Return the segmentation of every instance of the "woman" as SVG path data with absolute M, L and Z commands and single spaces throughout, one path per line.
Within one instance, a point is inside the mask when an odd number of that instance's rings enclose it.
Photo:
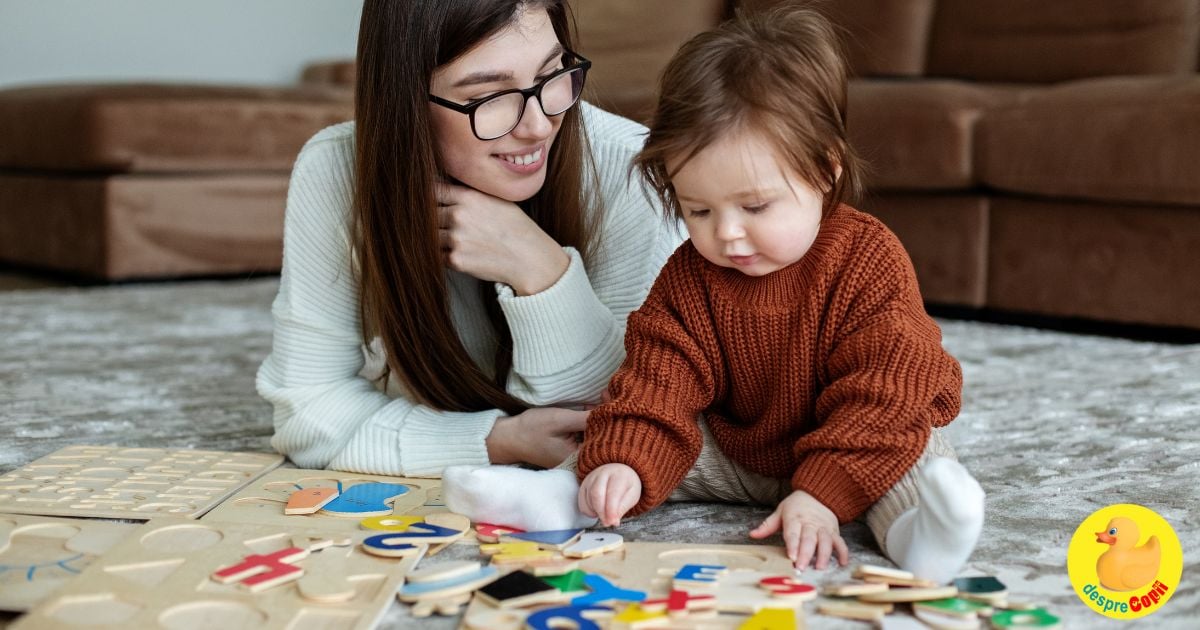
M 360 28 L 355 122 L 334 126 L 311 138 L 297 159 L 289 191 L 281 284 L 273 309 L 275 332 L 273 349 L 258 373 L 257 390 L 275 406 L 274 447 L 302 467 L 412 476 L 435 476 L 451 464 L 523 463 L 552 468 L 573 452 L 587 415 L 579 407 L 596 402 L 624 356 L 622 341 L 625 318 L 642 302 L 657 272 L 681 239 L 628 168 L 641 143 L 644 128 L 578 101 L 590 63 L 573 52 L 567 10 L 562 0 L 365 0 Z

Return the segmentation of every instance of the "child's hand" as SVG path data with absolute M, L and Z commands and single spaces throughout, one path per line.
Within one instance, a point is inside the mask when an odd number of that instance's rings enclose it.
M 581 484 L 578 497 L 578 505 L 581 512 L 590 517 L 598 517 L 604 526 L 619 526 L 621 517 L 640 501 L 642 487 L 640 479 L 634 469 L 624 464 L 614 463 L 600 466 L 589 473 Z
M 752 538 L 760 539 L 772 535 L 782 527 L 787 553 L 797 570 L 803 570 L 812 561 L 816 569 L 821 570 L 826 568 L 832 553 L 836 553 L 837 561 L 842 567 L 848 564 L 848 549 L 840 534 L 838 519 L 831 510 L 804 491 L 793 491 L 763 523 L 749 533 Z

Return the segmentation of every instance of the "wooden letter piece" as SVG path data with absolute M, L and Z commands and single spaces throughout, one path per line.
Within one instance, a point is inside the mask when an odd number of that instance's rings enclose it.
M 523 533 L 524 530 L 505 526 L 486 523 L 478 523 L 475 525 L 476 537 L 481 543 L 498 543 L 502 535 L 513 533 Z
M 325 487 L 316 487 L 297 490 L 290 495 L 284 510 L 286 515 L 302 515 L 313 514 L 338 497 L 339 493 L 335 488 Z
M 716 586 L 720 576 L 728 573 L 727 567 L 720 565 L 708 565 L 686 564 L 677 571 L 673 579 L 674 588 L 679 589 Z
M 666 598 L 644 600 L 641 605 L 644 610 L 653 611 L 665 610 L 669 616 L 676 617 L 685 615 L 691 610 L 701 610 L 716 609 L 716 597 L 710 594 L 694 595 L 682 590 L 672 589 Z
M 288 563 L 301 560 L 309 555 L 309 550 L 292 547 L 265 555 L 253 554 L 245 556 L 242 562 L 219 569 L 212 574 L 212 579 L 223 584 L 234 582 L 241 582 L 252 592 L 258 592 L 264 589 L 300 578 L 304 573 L 302 568 Z
M 424 547 L 404 542 L 392 542 L 393 534 L 381 534 L 367 538 L 361 543 L 364 551 L 372 555 L 383 557 L 404 557 L 420 553 Z
M 815 599 L 817 592 L 814 586 L 802 583 L 790 576 L 771 576 L 760 580 L 758 585 L 771 592 L 774 597 L 802 601 L 807 601 Z
M 531 614 L 525 619 L 528 630 L 552 630 L 566 628 L 573 628 L 573 630 L 601 630 L 599 625 L 593 619 L 600 616 L 604 616 L 612 613 L 612 609 L 606 607 L 589 605 L 585 606 L 574 605 L 561 607 L 542 609 Z M 567 626 L 562 624 L 562 621 L 573 625 Z
M 479 589 L 477 596 L 482 600 L 499 608 L 509 608 L 560 601 L 563 599 L 562 593 L 555 587 L 538 578 L 523 571 L 518 570 L 508 574 Z
M 388 532 L 403 532 L 407 531 L 411 525 L 425 521 L 424 517 L 411 515 L 390 515 L 368 517 L 360 521 L 360 527 L 363 529 Z
M 796 612 L 794 609 L 783 609 L 763 608 L 738 627 L 741 630 L 797 630 Z

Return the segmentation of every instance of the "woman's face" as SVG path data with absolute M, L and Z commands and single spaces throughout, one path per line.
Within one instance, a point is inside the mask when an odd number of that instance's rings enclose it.
M 549 151 L 561 126 L 562 116 L 546 117 L 535 99 L 531 97 L 518 124 L 510 133 L 494 140 L 484 141 L 474 136 L 468 115 L 431 103 L 431 115 L 443 165 L 447 174 L 460 182 L 481 192 L 513 202 L 525 200 L 537 193 L 544 184 Z M 431 87 L 431 94 L 456 103 L 467 104 L 503 90 L 531 87 L 562 66 L 563 50 L 545 9 L 520 11 L 517 20 L 454 61 L 434 71 Z

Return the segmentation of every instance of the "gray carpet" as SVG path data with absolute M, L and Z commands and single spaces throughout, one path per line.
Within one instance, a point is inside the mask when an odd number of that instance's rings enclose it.
M 1200 492 L 1200 346 L 1175 346 L 947 320 L 943 325 L 946 346 L 963 364 L 966 384 L 963 412 L 948 432 L 964 461 L 988 492 L 986 530 L 968 568 L 1000 577 L 1014 597 L 1039 602 L 1063 619 L 1065 627 L 1126 627 L 1088 611 L 1070 590 L 1065 567 L 1066 546 L 1076 526 L 1095 509 L 1114 503 L 1140 503 L 1157 511 L 1173 525 L 1185 550 L 1183 582 L 1163 609 L 1132 627 L 1195 628 L 1200 614 L 1197 562 L 1200 552 Z M 277 282 L 268 280 L 0 292 L 0 473 L 72 443 L 269 451 L 270 411 L 254 392 L 253 376 L 270 345 L 269 307 Z M 757 508 L 676 503 L 622 526 L 621 533 L 631 540 L 746 543 L 745 529 L 767 513 Z M 853 562 L 882 562 L 863 526 L 845 528 Z M 413 622 L 398 604 L 386 616 L 387 627 L 451 628 L 453 619 Z M 859 623 L 809 615 L 810 628 L 864 627 Z M 819 583 L 846 577 L 841 570 L 809 576 Z

